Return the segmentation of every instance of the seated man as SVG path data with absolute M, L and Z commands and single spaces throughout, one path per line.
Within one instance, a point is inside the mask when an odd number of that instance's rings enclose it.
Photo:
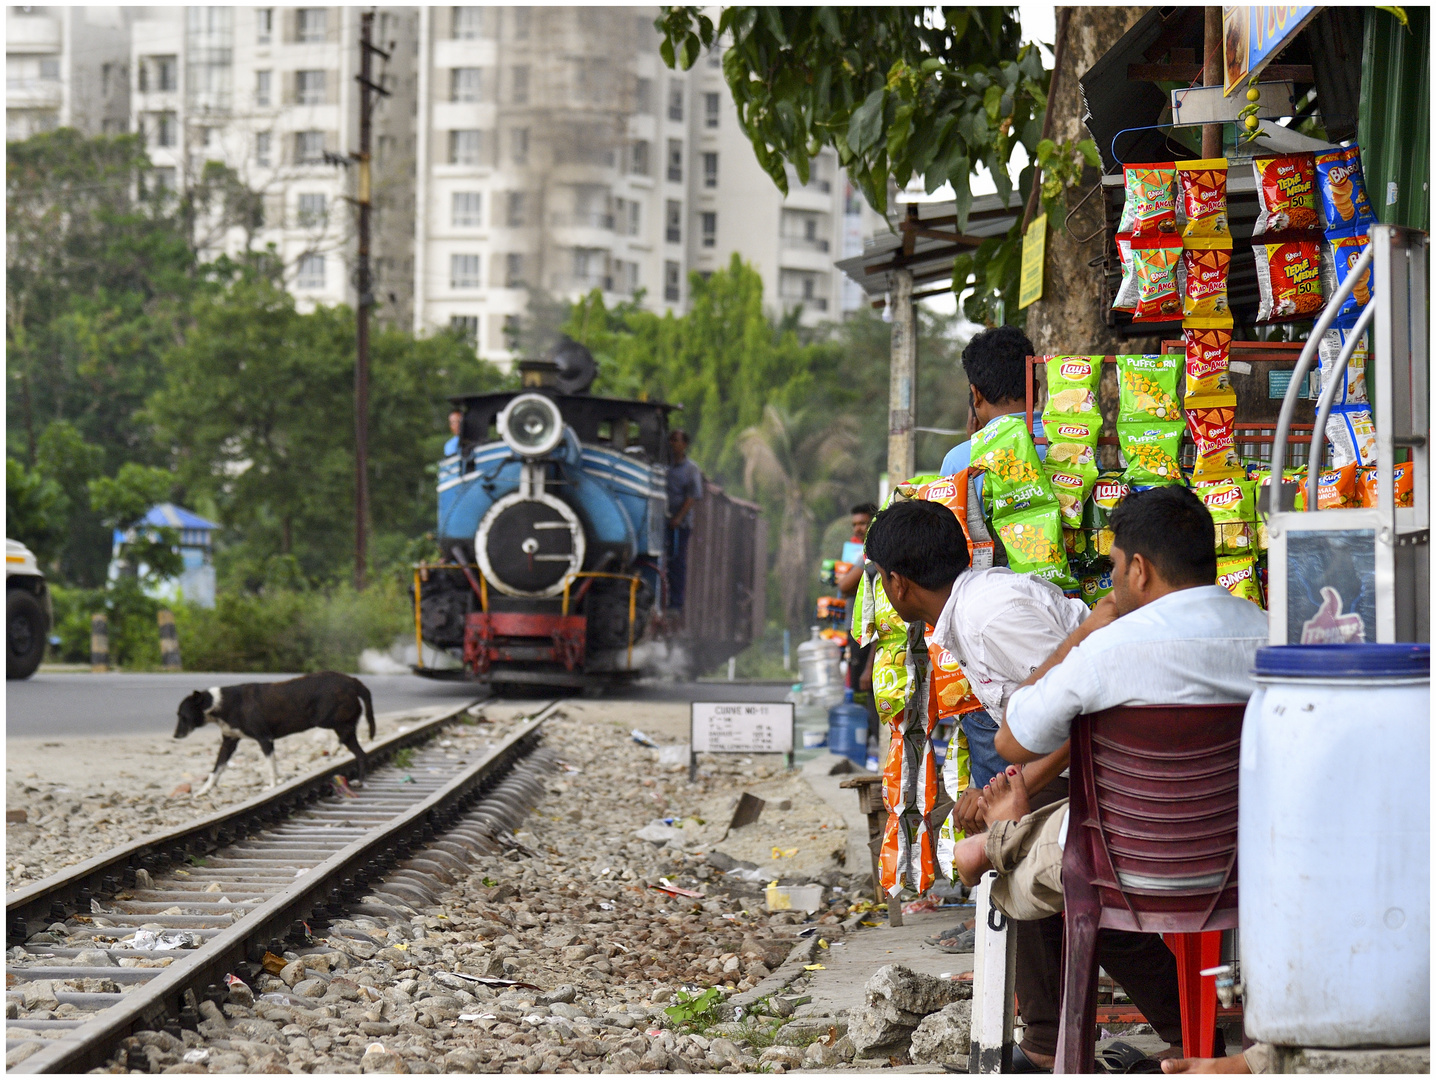
M 1011 762 L 1047 761 L 1055 752 L 1065 756 L 1073 718 L 1121 705 L 1212 704 L 1246 701 L 1254 689 L 1251 675 L 1256 649 L 1268 641 L 1267 617 L 1260 608 L 1217 585 L 1213 523 L 1201 501 L 1184 487 L 1161 487 L 1131 494 L 1113 512 L 1113 591 L 1010 698 L 996 741 L 998 751 Z M 1028 787 L 1022 772 L 1014 767 L 992 781 L 981 800 L 989 832 L 961 841 L 954 856 L 964 881 L 975 882 L 987 868 L 999 874 L 992 891 L 993 903 L 1015 919 L 1036 919 L 1062 910 L 1062 852 L 1068 826 L 1065 800 L 1028 813 Z

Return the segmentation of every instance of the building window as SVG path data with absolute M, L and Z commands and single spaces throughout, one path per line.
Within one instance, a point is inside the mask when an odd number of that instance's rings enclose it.
M 327 36 L 327 8 L 298 8 L 296 21 L 297 39 L 300 43 L 324 43 Z
M 666 204 L 665 225 L 665 238 L 668 243 L 681 243 L 681 235 L 682 204 L 676 200 L 667 200 Z
M 679 262 L 669 260 L 664 262 L 664 296 L 666 302 L 677 302 L 680 297 L 680 273 Z
M 715 92 L 709 92 L 704 94 L 704 124 L 707 129 L 717 129 L 719 125 L 720 101 L 720 94 Z
M 150 56 L 141 59 L 138 71 L 138 88 L 140 92 L 174 92 L 177 88 L 177 58 L 173 56 Z M 58 61 L 50 61 L 56 65 L 52 79 L 58 78 Z M 44 67 L 42 62 L 42 79 L 44 76 Z
M 482 227 L 482 194 L 478 192 L 455 192 L 452 201 L 452 227 Z
M 670 81 L 668 100 L 668 118 L 672 121 L 681 122 L 683 118 L 683 84 L 675 79 Z
M 529 147 L 529 129 L 525 128 L 512 129 L 510 134 L 511 148 L 512 163 L 521 165 L 527 163 Z
M 255 72 L 255 105 L 261 107 L 271 106 L 271 95 L 272 73 L 269 69 Z
M 638 236 L 640 233 L 641 216 L 641 207 L 639 202 L 635 201 L 629 201 L 627 208 L 627 234 L 631 236 Z
M 482 69 L 477 67 L 451 68 L 451 101 L 457 102 L 476 103 L 482 101 Z
M 152 170 L 154 181 L 155 192 L 174 192 L 176 188 L 176 170 L 171 167 L 163 167 Z
M 312 105 L 323 104 L 325 100 L 326 73 L 322 70 L 301 70 L 296 72 L 296 103 L 303 105 Z
M 522 330 L 522 320 L 520 315 L 511 314 L 503 316 L 502 327 L 503 347 L 509 350 L 516 350 L 519 345 L 519 340 Z
M 480 272 L 481 256 L 474 254 L 457 254 L 451 256 L 451 287 L 457 289 L 480 288 Z
M 271 44 L 273 31 L 273 20 L 274 10 L 270 8 L 258 8 L 256 12 L 256 43 L 262 45 Z
M 483 34 L 484 11 L 482 7 L 467 6 L 452 8 L 452 38 L 456 40 L 471 40 L 479 38 Z
M 296 286 L 301 289 L 324 289 L 326 279 L 325 256 L 321 254 L 307 254 L 300 257 L 297 271 Z
M 477 165 L 481 163 L 482 151 L 482 132 L 478 130 L 451 130 L 449 134 L 449 159 L 451 164 Z
M 705 248 L 716 248 L 716 222 L 717 216 L 716 212 L 704 212 L 700 214 L 701 234 L 701 246 Z
M 638 77 L 635 84 L 635 100 L 634 104 L 635 110 L 638 114 L 647 115 L 652 113 L 652 80 L 648 78 Z
M 479 330 L 479 316 L 450 316 L 450 332 L 472 346 L 477 346 Z
M 295 133 L 295 160 L 299 163 L 318 163 L 323 161 L 325 148 L 325 142 L 324 133 L 320 131 L 301 131 Z
M 527 40 L 530 34 L 531 20 L 531 9 L 524 7 L 512 8 L 514 36 L 515 40 Z
M 174 147 L 177 142 L 177 124 L 176 115 L 171 112 L 151 114 L 149 126 L 152 135 L 151 142 L 155 147 Z
M 632 146 L 630 161 L 630 170 L 631 174 L 646 176 L 650 175 L 650 144 L 645 140 L 638 140 Z
M 682 141 L 677 139 L 669 139 L 668 143 L 667 168 L 667 180 L 675 182 L 681 182 L 683 177 L 683 160 Z
M 703 174 L 703 187 L 716 189 L 718 185 L 718 154 L 714 152 L 706 152 L 702 154 Z
M 512 228 L 524 227 L 526 218 L 526 197 L 524 192 L 518 191 L 507 192 L 507 212 L 506 217 L 507 225 Z
M 524 105 L 529 103 L 529 74 L 530 70 L 527 65 L 517 65 L 512 70 L 512 103 L 516 105 Z
M 271 163 L 271 132 L 265 131 L 256 133 L 255 140 L 255 158 L 258 165 L 268 167 Z
M 639 264 L 631 261 L 623 264 L 621 280 L 623 291 L 630 295 L 636 294 L 639 289 Z
M 315 227 L 324 226 L 326 215 L 326 196 L 321 193 L 301 193 L 298 197 L 298 224 L 302 227 Z
M 520 288 L 524 286 L 523 254 L 511 253 L 505 256 L 505 286 L 509 288 Z
M 60 77 L 60 66 L 58 58 L 41 58 L 39 66 L 39 76 L 41 81 L 58 81 Z

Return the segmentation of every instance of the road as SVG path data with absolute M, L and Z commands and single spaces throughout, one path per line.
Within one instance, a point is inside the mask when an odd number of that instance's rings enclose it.
M 192 690 L 241 682 L 274 681 L 292 677 L 284 674 L 146 673 L 58 673 L 41 671 L 28 680 L 6 682 L 6 737 L 29 737 L 144 734 L 173 731 L 178 702 Z M 461 703 L 488 695 L 485 688 L 468 683 L 433 681 L 410 675 L 361 675 L 372 694 L 377 713 Z M 652 682 L 628 687 L 620 692 L 623 700 L 654 701 L 730 700 L 745 701 L 782 701 L 788 687 L 780 685 L 713 682 L 695 683 Z

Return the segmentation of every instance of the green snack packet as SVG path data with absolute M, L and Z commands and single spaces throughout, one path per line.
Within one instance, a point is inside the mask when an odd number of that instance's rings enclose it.
M 971 468 L 986 474 L 983 490 L 983 502 L 989 516 L 994 521 L 1007 514 L 1050 505 L 1056 506 L 1057 501 L 1046 479 L 1035 445 L 1022 417 L 1014 414 L 996 418 L 972 437 Z
M 1155 422 L 1117 423 L 1122 458 L 1125 464 L 1124 479 L 1131 485 L 1153 486 L 1183 483 L 1179 459 L 1181 440 L 1186 424 L 1180 419 L 1174 422 Z
M 1083 530 L 1064 527 L 1062 531 L 1064 546 L 1066 552 L 1070 573 L 1075 574 L 1085 573 L 1091 569 L 1088 547 L 1088 534 Z
M 1097 445 L 1101 428 L 1101 418 L 1095 414 L 1089 417 L 1044 417 L 1044 430 L 1048 445 L 1044 464 L 1070 467 L 1095 466 Z
M 1113 539 L 1110 523 L 1110 514 L 1131 489 L 1119 472 L 1103 472 L 1097 477 L 1089 497 L 1084 503 L 1082 527 L 1087 536 L 1087 551 L 1090 564 L 1095 567 L 1103 567 L 1109 563 Z
M 1048 428 L 1060 417 L 1078 417 L 1093 418 L 1100 424 L 1098 389 L 1103 358 L 1099 356 L 1056 356 L 1047 358 L 1047 399 L 1043 412 L 1044 427 Z
M 1211 513 L 1215 528 L 1215 551 L 1223 555 L 1248 555 L 1256 550 L 1256 521 L 1253 483 L 1245 480 L 1227 480 L 1193 489 Z
M 1219 556 L 1217 562 L 1217 570 L 1218 582 L 1235 596 L 1250 600 L 1259 606 L 1263 606 L 1260 585 L 1256 573 L 1256 560 L 1253 554 L 1231 556 Z
M 1184 355 L 1175 354 L 1117 356 L 1120 391 L 1119 423 L 1169 422 L 1184 419 L 1178 394 L 1178 382 L 1185 363 Z
M 1082 597 L 1089 607 L 1094 607 L 1101 598 L 1111 593 L 1113 589 L 1112 574 L 1111 568 L 1109 567 L 1102 571 L 1082 577 L 1080 582 Z
M 1050 456 L 1044 463 L 1044 472 L 1059 506 L 1063 528 L 1074 529 L 1080 528 L 1082 522 L 1083 502 L 1097 479 L 1096 465 L 1091 463 L 1074 467 L 1052 462 Z
M 1076 583 L 1070 575 L 1057 506 L 1025 510 L 1009 516 L 996 524 L 996 531 L 1006 551 L 1009 566 L 1014 572 L 1028 573 L 1052 582 L 1062 588 L 1074 587 Z

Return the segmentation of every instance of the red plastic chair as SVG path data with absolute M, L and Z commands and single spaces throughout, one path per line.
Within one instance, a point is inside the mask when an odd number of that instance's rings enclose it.
M 1221 930 L 1237 926 L 1237 825 L 1240 736 L 1245 704 L 1203 706 L 1141 706 L 1116 708 L 1075 718 L 1071 740 L 1069 824 L 1063 863 L 1065 922 L 1064 993 L 1056 1072 L 1093 1073 L 1096 1008 L 1096 941 L 1100 928 L 1175 935 L 1181 982 L 1184 1053 L 1211 1056 L 1216 1018 L 1214 980 L 1200 978 L 1214 942 L 1219 956 Z

